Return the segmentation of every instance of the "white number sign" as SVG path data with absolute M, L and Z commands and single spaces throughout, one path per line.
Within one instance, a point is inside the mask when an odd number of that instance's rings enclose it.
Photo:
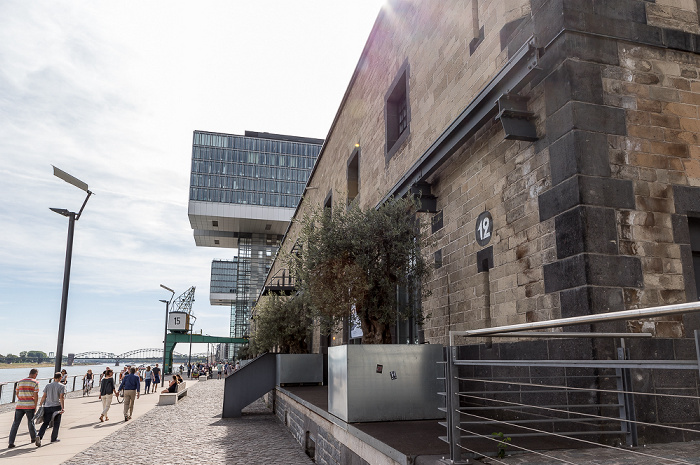
M 476 226 L 476 231 L 475 229 L 477 243 L 481 246 L 485 246 L 489 243 L 493 230 L 493 223 L 492 218 L 489 212 L 485 211 L 486 212 L 481 213 L 477 219 Z

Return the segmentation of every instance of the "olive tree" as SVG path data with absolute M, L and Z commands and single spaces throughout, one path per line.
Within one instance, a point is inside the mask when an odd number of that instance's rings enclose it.
M 422 283 L 429 274 L 430 269 L 421 253 L 422 237 L 416 218 L 417 206 L 411 198 L 388 201 L 380 207 L 363 210 L 356 206 L 348 207 L 336 206 L 332 209 L 315 210 L 301 219 L 301 231 L 298 244 L 293 253 L 289 255 L 290 266 L 298 281 L 298 289 L 307 297 L 314 312 L 336 327 L 350 317 L 360 324 L 363 332 L 363 343 L 376 344 L 391 343 L 391 328 L 398 318 L 416 317 L 420 324 L 423 318 L 419 303 L 400 308 L 398 304 L 397 289 L 402 286 L 418 301 L 423 294 Z
M 289 353 L 296 354 L 307 353 L 307 339 L 311 322 L 308 305 L 303 296 L 287 297 L 276 295 L 271 295 L 261 298 L 257 303 L 253 320 L 252 344 L 248 351 L 257 354 L 277 349 L 281 353 Z

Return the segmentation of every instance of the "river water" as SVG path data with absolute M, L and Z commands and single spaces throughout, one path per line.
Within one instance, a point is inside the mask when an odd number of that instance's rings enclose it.
M 0 394 L 0 404 L 7 403 L 12 401 L 12 392 L 14 388 L 14 382 L 27 377 L 31 367 L 24 368 L 4 368 L 0 369 L 0 385 L 8 383 L 2 386 Z M 77 376 L 75 383 L 75 389 L 78 390 L 82 389 L 82 378 L 90 368 L 96 376 L 94 386 L 98 387 L 99 375 L 104 371 L 105 367 L 110 366 L 115 369 L 114 365 L 104 364 L 88 365 L 65 366 L 68 376 L 67 391 L 73 391 L 73 377 Z M 52 377 L 54 372 L 54 367 L 38 367 L 39 372 L 37 378 L 40 384 L 40 396 L 43 389 Z

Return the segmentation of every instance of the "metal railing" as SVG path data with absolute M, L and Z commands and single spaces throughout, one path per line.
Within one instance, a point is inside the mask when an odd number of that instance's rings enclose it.
M 17 385 L 20 380 L 12 382 L 0 383 L 0 405 L 8 403 L 16 403 L 16 393 Z M 83 390 L 83 384 L 82 379 L 84 375 L 67 376 L 66 391 L 68 393 Z M 9 395 L 8 388 L 11 388 L 12 397 L 10 402 L 3 402 L 3 394 Z M 95 374 L 93 389 L 98 388 L 99 390 L 99 374 Z M 45 381 L 51 382 L 54 378 L 50 377 L 51 378 L 36 378 L 36 381 L 40 382 Z M 115 384 L 117 380 L 117 375 L 114 373 Z M 82 380 L 79 382 L 76 380 L 78 379 Z M 41 399 L 41 392 L 39 395 Z
M 640 400 L 645 397 L 697 404 L 699 400 L 697 374 L 689 376 L 688 390 L 680 394 L 657 392 L 656 386 L 642 386 L 632 377 L 648 379 L 640 373 L 655 373 L 659 370 L 684 370 L 674 372 L 679 379 L 690 370 L 700 371 L 700 331 L 694 331 L 695 360 L 632 360 L 627 344 L 636 339 L 649 340 L 652 334 L 630 333 L 534 332 L 529 330 L 543 330 L 568 326 L 674 315 L 700 311 L 700 302 L 592 315 L 466 331 L 451 331 L 445 366 L 445 403 L 447 436 L 441 438 L 450 445 L 450 464 L 471 463 L 469 459 L 485 455 L 495 455 L 505 450 L 535 453 L 556 461 L 564 461 L 540 452 L 555 443 L 569 444 L 561 447 L 611 447 L 616 443 L 635 447 L 638 443 L 638 429 L 662 428 L 681 439 L 688 436 L 700 439 L 700 421 L 671 424 L 638 420 L 635 409 L 635 395 Z M 531 340 L 589 338 L 593 347 L 593 339 L 620 340 L 615 349 L 616 359 L 601 360 L 591 359 L 523 359 L 527 355 L 515 352 L 517 360 L 480 360 L 464 356 L 474 345 L 455 346 L 456 337 L 527 338 Z M 629 454 L 650 455 L 629 448 Z

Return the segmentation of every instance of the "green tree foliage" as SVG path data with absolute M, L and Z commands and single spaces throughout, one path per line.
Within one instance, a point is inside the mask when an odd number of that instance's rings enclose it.
M 349 317 L 357 319 L 363 331 L 363 343 L 391 343 L 390 329 L 398 317 L 415 316 L 420 324 L 423 318 L 418 302 L 411 302 L 399 312 L 397 298 L 397 287 L 405 287 L 412 299 L 420 299 L 423 293 L 422 283 L 431 271 L 421 253 L 422 239 L 416 218 L 416 204 L 411 198 L 386 202 L 381 208 L 362 210 L 355 205 L 347 209 L 338 205 L 331 210 L 317 210 L 302 219 L 299 247 L 289 258 L 290 266 L 298 280 L 301 293 L 307 296 L 314 311 L 326 317 L 334 327 Z M 408 315 L 417 309 L 417 315 Z
M 281 353 L 289 353 L 296 354 L 307 353 L 307 345 L 306 341 L 309 334 L 311 323 L 308 304 L 303 296 L 297 296 L 293 298 L 274 295 L 261 298 L 256 306 L 256 312 L 254 318 L 253 346 L 250 350 L 256 354 L 277 349 Z
M 31 350 L 26 352 L 26 357 L 31 358 L 36 358 L 41 359 L 48 358 L 48 356 L 45 352 L 37 350 Z
M 237 358 L 241 360 L 252 358 L 253 354 L 253 348 L 251 343 L 249 342 L 250 343 L 246 344 L 239 348 L 237 355 Z

